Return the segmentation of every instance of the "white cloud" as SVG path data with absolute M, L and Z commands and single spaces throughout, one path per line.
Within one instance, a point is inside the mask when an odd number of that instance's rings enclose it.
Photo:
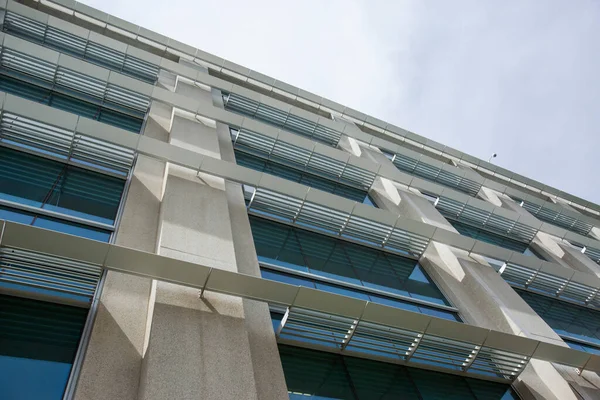
M 506 2 L 348 1 L 254 2 L 238 1 L 174 0 L 167 2 L 132 0 L 96 0 L 84 2 L 110 13 L 248 67 L 331 99 L 481 158 L 497 151 L 499 165 L 577 195 L 600 202 L 595 154 L 600 142 L 597 132 L 600 121 L 600 81 L 596 76 L 600 66 L 600 24 L 600 4 L 592 1 L 564 2 L 540 1 Z

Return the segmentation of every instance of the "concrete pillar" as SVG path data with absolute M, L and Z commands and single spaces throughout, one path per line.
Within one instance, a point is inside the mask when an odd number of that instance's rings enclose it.
M 587 256 L 577 249 L 572 248 L 572 247 L 565 243 L 556 243 L 562 252 L 562 260 L 566 262 L 570 266 L 575 269 L 580 271 L 593 274 L 600 277 L 600 266 L 593 261 Z
M 460 310 L 460 316 L 466 323 L 554 343 L 566 346 L 559 337 L 502 278 L 482 257 L 469 255 L 464 251 L 452 248 L 444 244 L 432 242 L 428 247 L 420 260 L 421 264 L 450 302 Z M 568 382 L 552 364 L 533 360 L 515 382 L 515 387 L 524 399 L 548 399 L 561 400 L 565 399 L 576 400 L 577 398 Z M 442 217 L 428 201 L 413 194 L 399 190 L 401 200 L 396 209 L 402 215 L 436 225 L 441 228 L 452 230 L 451 225 Z
M 137 399 L 142 360 L 143 349 L 146 333 L 146 321 L 152 282 L 148 279 L 110 271 L 106 277 L 99 303 L 95 320 L 74 396 L 76 400 L 107 399 Z M 165 167 L 164 163 L 142 156 L 138 156 L 131 180 L 120 223 L 116 236 L 117 244 L 149 252 L 155 252 L 157 239 L 158 220 Z M 161 140 L 165 140 L 168 134 L 167 129 L 171 114 L 171 108 L 158 104 L 153 104 L 143 134 Z
M 139 399 L 162 399 L 166 398 L 189 399 L 278 399 L 287 397 L 287 390 L 267 305 L 235 297 L 206 292 L 201 300 L 197 290 L 158 281 L 153 292 L 153 309 L 149 319 L 150 327 L 140 380 Z M 240 185 L 184 168 L 169 165 L 161 208 L 158 253 L 166 256 L 204 264 L 212 267 L 258 275 L 259 271 L 242 192 Z M 214 157 L 233 158 L 233 149 L 227 128 L 210 121 L 203 123 L 181 117 L 174 113 L 169 139 L 170 143 Z M 211 93 L 179 82 L 177 92 L 202 101 L 214 101 Z

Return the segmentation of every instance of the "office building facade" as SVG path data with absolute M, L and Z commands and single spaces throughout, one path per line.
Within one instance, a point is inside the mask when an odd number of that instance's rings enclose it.
M 450 399 L 599 399 L 600 393 L 600 206 L 491 164 L 362 113 L 97 10 L 70 0 L 1 0 L 0 48 L 0 399 Z

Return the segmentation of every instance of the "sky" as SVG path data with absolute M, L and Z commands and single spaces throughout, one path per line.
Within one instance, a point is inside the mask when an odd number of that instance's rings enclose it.
M 600 205 L 600 190 L 598 150 L 600 144 L 600 42 L 600 2 L 592 0 L 499 1 L 325 0 L 280 1 L 188 0 L 84 0 L 86 4 L 288 83 L 485 160 L 497 152 L 496 164 Z

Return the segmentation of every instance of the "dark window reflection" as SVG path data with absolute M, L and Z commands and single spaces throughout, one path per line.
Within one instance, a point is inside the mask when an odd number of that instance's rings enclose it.
M 469 378 L 391 364 L 288 346 L 280 345 L 279 349 L 290 399 L 347 399 L 356 400 L 429 399 L 452 400 L 474 399 L 479 400 L 500 400 L 519 399 L 509 385 L 500 383 Z
M 62 398 L 86 319 L 88 310 L 80 308 L 9 296 L 0 295 L 0 372 L 0 399 L 40 399 L 57 400 Z

